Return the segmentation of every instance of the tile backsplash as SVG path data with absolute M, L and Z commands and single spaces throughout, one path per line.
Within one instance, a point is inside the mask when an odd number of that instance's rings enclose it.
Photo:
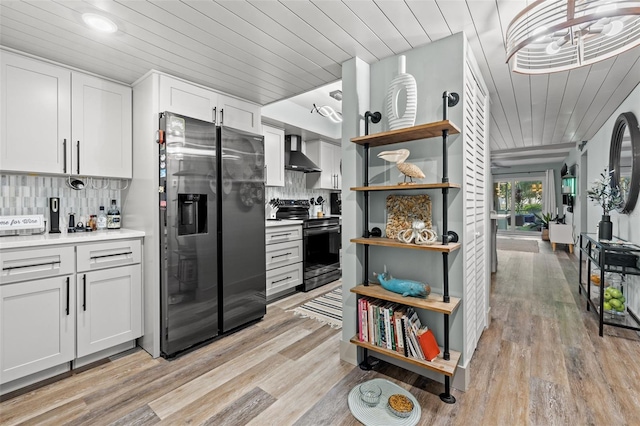
M 60 197 L 61 216 L 66 222 L 70 213 L 74 213 L 76 221 L 93 214 L 97 214 L 101 205 L 105 207 L 105 213 L 109 208 L 111 200 L 115 199 L 119 208 L 121 208 L 121 194 L 120 185 L 125 186 L 125 181 L 115 180 L 84 178 L 86 189 L 80 190 L 71 189 L 68 185 L 66 177 L 53 177 L 21 175 L 0 174 L 0 216 L 27 215 L 43 214 L 48 221 L 49 211 L 48 202 L 50 197 Z
M 327 190 L 311 189 L 306 188 L 306 173 L 285 170 L 285 187 L 266 187 L 266 202 L 274 198 L 285 199 L 303 199 L 318 198 L 318 196 L 322 196 L 326 201 L 324 205 L 324 211 L 327 215 L 330 211 L 329 198 L 330 200 L 330 191 Z

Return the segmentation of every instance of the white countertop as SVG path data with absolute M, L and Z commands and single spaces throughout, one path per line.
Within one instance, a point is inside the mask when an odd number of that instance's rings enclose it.
M 56 245 L 65 244 L 89 243 L 94 242 L 134 238 L 142 238 L 146 234 L 142 231 L 121 229 L 119 230 L 109 230 L 86 232 L 52 234 L 46 233 L 41 235 L 23 236 L 12 236 L 0 237 L 0 250 L 9 249 Z
M 282 226 L 291 225 L 301 225 L 303 224 L 303 220 L 290 220 L 285 219 L 281 220 L 267 220 L 265 224 L 266 228 Z

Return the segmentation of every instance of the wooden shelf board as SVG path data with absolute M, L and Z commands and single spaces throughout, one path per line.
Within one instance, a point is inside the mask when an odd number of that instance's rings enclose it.
M 395 185 L 367 186 L 351 187 L 350 190 L 355 191 L 377 191 L 400 190 L 430 189 L 452 188 L 457 189 L 461 188 L 461 184 L 447 183 L 426 183 L 424 184 L 415 184 L 403 185 L 399 184 Z
M 373 345 L 367 342 L 361 342 L 355 335 L 350 341 L 351 343 L 375 352 L 381 353 L 396 359 L 401 360 L 426 369 L 449 376 L 453 376 L 460 358 L 460 353 L 455 351 L 450 351 L 450 360 L 445 361 L 442 357 L 443 356 L 442 347 L 440 348 L 441 352 L 435 360 L 431 362 L 405 356 L 395 351 Z
M 443 296 L 440 294 L 431 294 L 426 298 L 422 298 L 406 296 L 386 290 L 379 284 L 371 283 L 367 286 L 361 284 L 350 289 L 351 292 L 361 295 L 398 303 L 405 305 L 427 310 L 445 314 L 451 314 L 456 310 L 460 303 L 460 299 L 455 297 L 450 297 L 450 302 L 446 303 L 442 301 Z
M 351 142 L 362 145 L 367 144 L 371 147 L 393 144 L 404 142 L 441 136 L 443 130 L 448 130 L 450 135 L 461 133 L 459 129 L 455 124 L 448 120 L 439 121 L 418 125 L 412 127 L 373 134 L 367 136 L 363 136 L 352 138 Z
M 382 246 L 393 247 L 407 249 L 413 249 L 429 251 L 444 252 L 452 252 L 459 249 L 461 244 L 459 243 L 449 243 L 445 245 L 438 243 L 430 245 L 425 245 L 409 244 L 401 242 L 400 241 L 384 237 L 373 237 L 367 238 L 361 237 L 352 239 L 351 238 L 350 242 L 358 244 Z

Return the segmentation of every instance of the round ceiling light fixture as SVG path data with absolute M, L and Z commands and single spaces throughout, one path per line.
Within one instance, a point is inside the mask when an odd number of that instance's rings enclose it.
M 86 25 L 95 30 L 100 32 L 107 33 L 113 33 L 117 31 L 118 27 L 114 22 L 107 18 L 103 16 L 97 14 L 91 13 L 86 13 L 81 16 Z
M 535 0 L 512 20 L 506 31 L 506 55 L 513 71 L 525 74 L 541 74 L 564 71 L 592 64 L 613 57 L 640 45 L 640 0 Z

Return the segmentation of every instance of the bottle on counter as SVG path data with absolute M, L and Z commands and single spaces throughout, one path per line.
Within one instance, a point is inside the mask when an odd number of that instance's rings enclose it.
M 97 230 L 103 230 L 107 228 L 107 217 L 104 210 L 104 206 L 100 206 L 98 215 L 97 216 Z
M 96 231 L 97 229 L 97 215 L 90 215 L 90 217 L 87 225 L 92 231 Z
M 120 229 L 120 212 L 116 204 L 116 199 L 111 200 L 111 206 L 107 213 L 107 229 Z

